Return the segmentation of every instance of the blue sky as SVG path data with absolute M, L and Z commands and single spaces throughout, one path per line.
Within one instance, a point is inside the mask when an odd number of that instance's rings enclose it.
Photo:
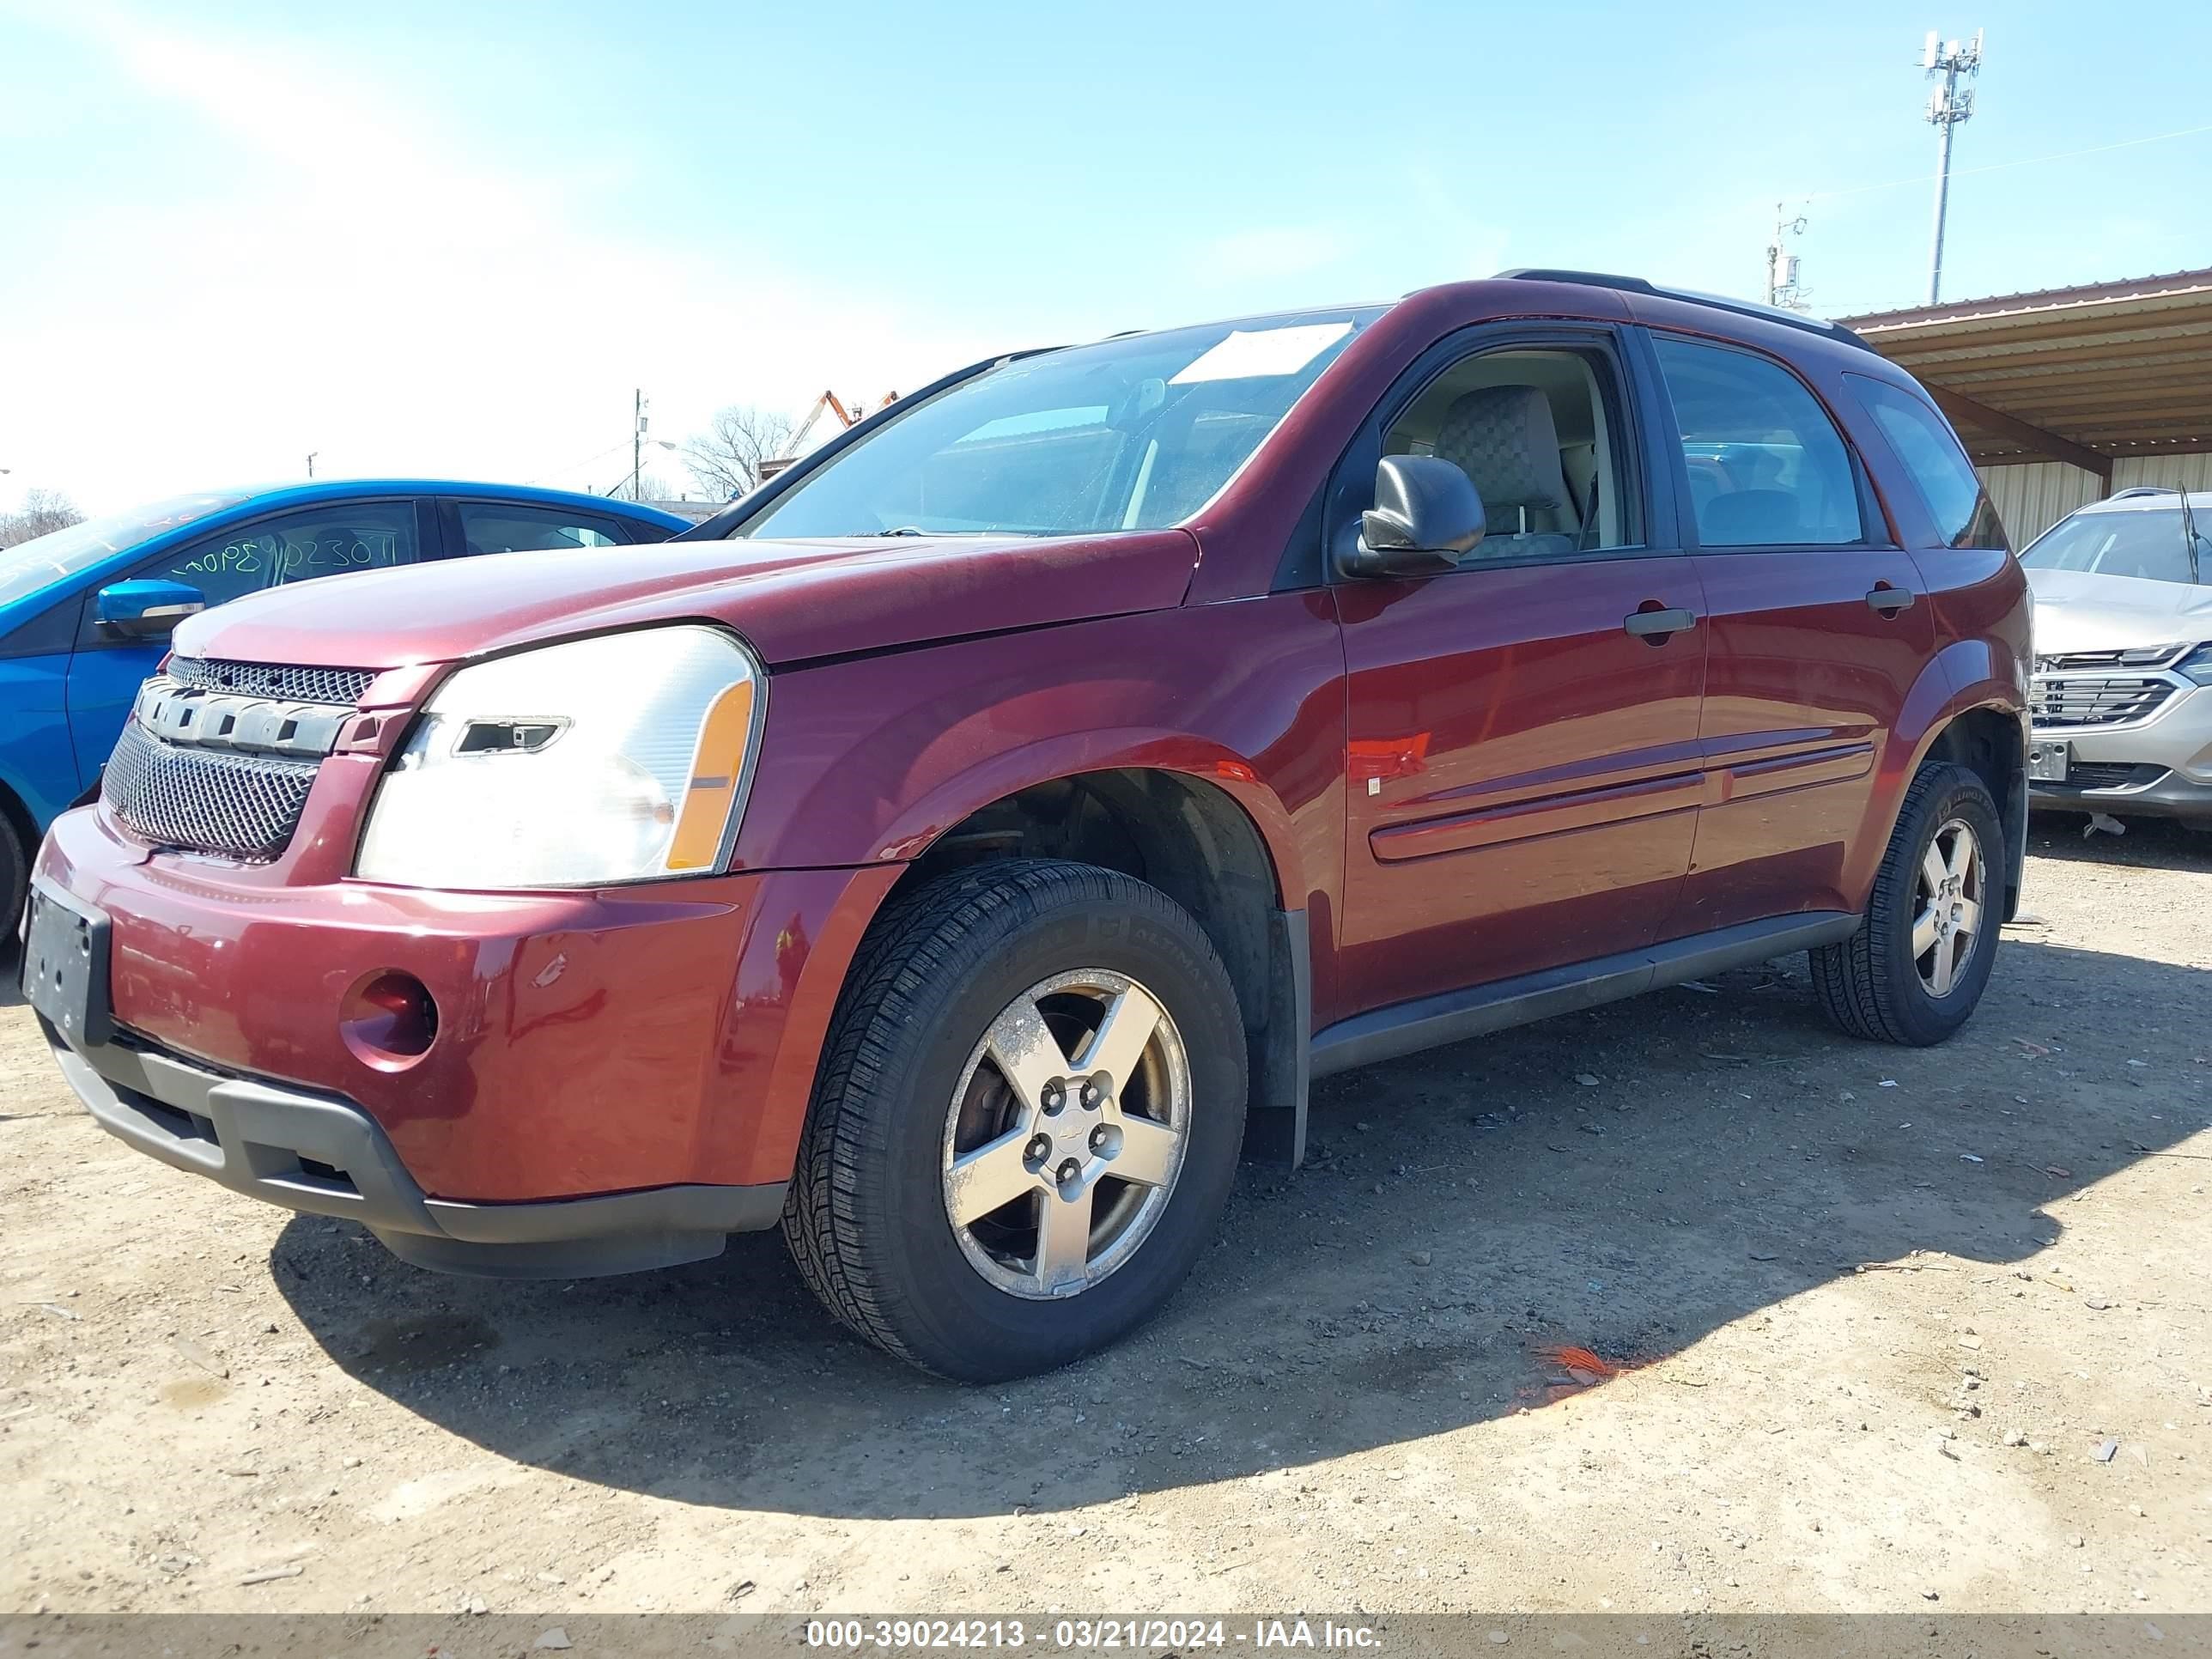
M 1916 302 L 1923 290 L 1935 145 L 1917 59 L 1925 30 L 1988 33 L 1977 116 L 1960 131 L 1945 292 L 1951 298 L 2212 264 L 2212 7 L 2150 3 L 2088 18 L 2078 6 L 1932 0 L 1841 7 L 1476 4 L 1391 0 L 790 5 L 665 1 L 645 7 L 427 3 L 151 5 L 0 0 L 0 503 L 28 485 L 63 489 L 94 510 L 191 486 L 298 474 L 416 471 L 607 489 L 623 476 L 631 388 L 651 395 L 653 435 L 679 440 L 733 401 L 799 413 L 825 386 L 867 402 L 988 351 L 1275 307 L 1376 297 L 1518 264 L 1581 265 L 1755 295 L 1777 201 L 1809 218 L 1798 248 L 1814 310 L 1832 315 Z M 2191 135 L 2055 161 L 2040 158 L 2191 129 Z

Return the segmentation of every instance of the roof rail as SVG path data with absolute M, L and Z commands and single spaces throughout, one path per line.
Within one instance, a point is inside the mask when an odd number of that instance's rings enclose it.
M 2118 501 L 2148 495 L 2183 493 L 2178 487 L 2164 485 L 2137 485 L 2121 489 L 2105 498 L 2109 501 Z
M 1838 323 L 1757 302 L 1695 290 L 1659 286 L 1644 278 L 1569 269 L 1524 267 L 1498 271 L 1498 280 L 1527 280 L 1580 284 L 1615 289 L 1706 306 L 1799 329 L 1872 352 L 1875 349 L 1852 330 Z

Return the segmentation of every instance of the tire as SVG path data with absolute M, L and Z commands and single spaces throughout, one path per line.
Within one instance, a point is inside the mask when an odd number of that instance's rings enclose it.
M 1994 964 L 2008 878 L 2008 851 L 1994 799 L 1976 774 L 1954 763 L 1925 766 L 1911 784 L 1875 883 L 1861 928 L 1850 939 L 1809 951 L 1814 987 L 1825 1012 L 1847 1035 L 1909 1046 L 1929 1046 L 1948 1039 L 1972 1017 Z M 1929 892 L 1938 870 L 1951 871 L 1960 828 L 1972 835 L 1979 871 L 1956 895 Z M 1915 926 L 1941 926 L 1946 912 L 1954 918 L 1932 949 L 1915 954 Z M 1971 932 L 1956 918 L 1963 910 L 1972 916 Z
M 0 956 L 5 956 L 21 926 L 27 894 L 29 862 L 21 840 L 7 812 L 0 809 Z
M 927 1370 L 963 1382 L 1000 1381 L 1055 1369 L 1115 1340 L 1159 1311 L 1216 1232 L 1238 1163 L 1248 1087 L 1244 1031 L 1236 994 L 1218 954 L 1190 915 L 1155 888 L 1107 869 L 1061 861 L 1016 860 L 946 875 L 888 908 L 861 945 L 829 1032 L 781 1226 L 802 1277 L 832 1313 L 870 1342 Z M 1090 1069 L 1102 1054 L 1129 1076 Z M 1100 1036 L 1109 1023 L 1128 1039 L 1117 1047 Z M 1057 1046 L 1023 1048 L 1020 1031 Z M 1000 1067 L 1002 1051 L 1030 1060 Z

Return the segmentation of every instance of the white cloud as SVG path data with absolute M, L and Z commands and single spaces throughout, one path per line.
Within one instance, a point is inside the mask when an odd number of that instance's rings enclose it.
M 163 106 L 193 137 L 216 136 L 232 163 L 189 198 L 125 217 L 100 218 L 0 271 L 0 355 L 11 386 L 0 411 L 0 464 L 104 510 L 176 489 L 299 473 L 312 449 L 320 474 L 419 473 L 607 488 L 623 472 L 633 386 L 651 395 L 653 435 L 681 439 L 724 402 L 747 401 L 799 412 L 825 385 L 872 403 L 992 348 L 923 325 L 883 300 L 746 264 L 742 270 L 593 228 L 608 178 L 527 173 L 476 155 L 452 122 L 329 54 L 189 34 L 114 10 L 75 8 L 52 21 L 100 47 L 119 83 L 104 91 Z M 659 472 L 680 478 L 677 458 L 659 451 Z

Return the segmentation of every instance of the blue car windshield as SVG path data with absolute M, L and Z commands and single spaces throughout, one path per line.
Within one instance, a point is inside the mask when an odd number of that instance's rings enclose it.
M 189 524 L 247 499 L 246 491 L 222 494 L 200 494 L 173 497 L 119 514 L 91 520 L 0 550 L 0 605 L 4 605 L 80 573 L 152 537 Z
M 1299 397 L 1379 311 L 1364 308 L 1301 313 L 1127 337 L 1007 362 L 918 403 L 798 482 L 735 532 L 736 535 L 804 538 L 912 535 L 1069 535 L 1173 526 L 1202 508 L 1277 427 Z

